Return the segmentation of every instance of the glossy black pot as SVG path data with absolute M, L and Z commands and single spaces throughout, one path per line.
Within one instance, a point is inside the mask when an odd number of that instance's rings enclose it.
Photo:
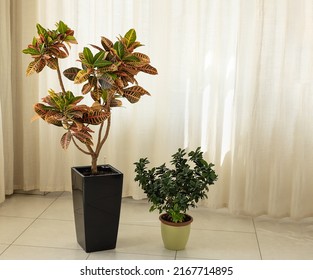
M 113 249 L 116 247 L 120 214 L 122 194 L 123 174 L 112 166 L 108 165 L 98 166 L 99 175 L 90 175 L 90 166 L 74 167 L 71 169 L 72 179 L 72 189 L 75 224 L 77 241 L 86 252 L 90 252 Z

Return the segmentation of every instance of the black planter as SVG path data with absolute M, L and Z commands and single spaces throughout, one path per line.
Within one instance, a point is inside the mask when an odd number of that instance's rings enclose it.
M 123 174 L 112 166 L 108 165 L 98 166 L 99 175 L 88 175 L 90 172 L 90 166 L 74 167 L 71 169 L 72 179 L 72 189 L 75 224 L 77 241 L 86 252 L 90 252 L 113 249 L 116 247 L 122 194 Z

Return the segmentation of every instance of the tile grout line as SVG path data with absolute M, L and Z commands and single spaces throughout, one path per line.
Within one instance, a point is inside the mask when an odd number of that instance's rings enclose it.
M 254 226 L 255 234 L 257 242 L 258 247 L 261 260 L 263 260 L 262 254 L 259 241 L 257 232 L 255 224 L 254 218 L 252 218 L 253 226 Z
M 33 218 L 34 219 L 18 236 L 9 244 L 8 243 L 8 247 L 0 254 L 0 256 L 9 249 L 18 238 L 24 233 L 25 233 L 26 230 L 30 228 L 29 227 L 33 225 L 46 210 L 61 196 L 64 192 L 62 193 L 53 200 L 36 218 Z M 22 218 L 24 217 L 15 217 L 18 218 Z M 27 218 L 32 219 L 32 218 L 26 217 L 24 218 Z

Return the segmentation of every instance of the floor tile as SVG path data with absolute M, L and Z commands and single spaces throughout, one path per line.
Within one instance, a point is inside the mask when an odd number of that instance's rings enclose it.
M 0 216 L 7 216 L 22 217 L 35 218 L 39 216 L 57 197 L 52 195 L 45 195 L 47 196 L 39 195 L 26 195 L 16 194 L 7 198 L 4 203 L 0 205 Z
M 144 225 L 151 226 L 159 226 L 160 223 L 158 211 L 150 212 L 149 211 L 150 206 L 147 201 L 148 200 L 134 200 L 130 198 L 124 198 L 122 201 L 120 220 L 121 223 L 124 224 Z
M 219 230 L 228 231 L 249 232 L 255 232 L 253 221 L 251 217 L 243 216 L 239 216 L 231 215 L 224 211 L 220 210 L 210 210 L 203 207 L 190 210 L 189 214 L 192 215 L 194 220 L 192 224 L 192 229 L 202 229 Z
M 14 245 L 40 246 L 43 247 L 65 248 L 68 249 L 80 249 L 80 247 L 77 243 L 76 239 L 74 222 L 72 221 L 51 220 L 45 219 L 37 219 L 14 243 Z
M 175 251 L 170 251 L 165 249 L 163 245 L 160 231 L 159 227 L 140 226 L 134 225 L 128 225 L 120 224 L 119 231 L 117 243 L 116 252 L 121 253 L 130 253 L 144 255 L 148 255 L 165 256 L 169 258 L 169 259 L 173 259 L 175 255 Z
M 170 259 L 174 260 L 174 255 L 170 256 L 160 255 L 152 255 L 142 254 L 122 253 L 118 252 L 115 250 L 111 250 L 109 251 L 105 251 L 90 253 L 90 255 L 87 260 L 170 260 Z
M 292 236 L 287 234 L 271 232 L 261 232 L 257 234 L 259 242 L 262 259 L 269 260 L 313 260 L 313 240 L 307 239 L 300 237 Z
M 312 218 L 295 221 L 289 218 L 280 219 L 276 219 L 265 217 L 257 217 L 255 221 L 256 230 L 262 256 L 263 259 L 287 259 L 304 260 L 306 259 L 313 260 L 313 222 Z
M 7 249 L 9 245 L 5 244 L 0 244 L 0 256 L 1 258 L 1 254 L 6 250 L 4 249 Z
M 75 220 L 74 219 L 72 195 L 62 195 L 55 200 L 40 216 L 40 218 L 45 219 L 68 220 L 71 221 Z
M 260 259 L 259 251 L 256 237 L 254 233 L 233 232 L 225 231 L 197 230 L 192 228 L 189 240 L 185 249 L 177 252 L 177 259 L 183 258 L 192 259 L 218 259 L 229 260 L 239 259 L 243 260 L 247 259 L 254 260 Z
M 22 246 L 18 246 L 12 245 L 1 255 L 0 254 L 0 259 L 5 260 L 86 260 L 89 255 L 82 250 L 76 249 L 49 248 L 43 247 Z
M 10 217 L 6 217 L 0 216 L 0 243 L 3 244 L 10 244 L 21 234 L 29 227 L 31 223 L 33 223 L 34 219 L 28 218 Z

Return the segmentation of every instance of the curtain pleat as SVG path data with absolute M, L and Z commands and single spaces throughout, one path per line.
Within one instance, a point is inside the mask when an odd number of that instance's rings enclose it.
M 4 201 L 6 194 L 11 194 L 13 191 L 13 145 L 12 146 L 13 138 L 12 92 L 11 83 L 11 36 L 10 13 L 10 0 L 5 0 L 0 2 L 0 35 L 1 39 L 0 44 L 0 96 L 0 203 Z
M 278 0 L 237 0 L 233 1 L 203 0 L 188 1 L 184 0 L 83 1 L 7 0 L 1 2 L 1 15 L 11 2 L 11 18 L 1 16 L 1 31 L 8 39 L 0 43 L 1 51 L 11 49 L 12 55 L 0 57 L 8 62 L 1 63 L 1 93 L 0 154 L 4 155 L 0 160 L 0 198 L 14 189 L 53 191 L 71 190 L 70 166 L 90 165 L 90 159 L 71 146 L 67 151 L 62 150 L 59 141 L 64 131 L 41 120 L 30 123 L 33 113 L 32 105 L 46 95 L 48 89 L 59 90 L 56 73 L 48 68 L 38 75 L 25 78 L 25 70 L 31 59 L 20 53 L 31 41 L 36 32 L 35 24 L 39 22 L 51 30 L 57 21 L 62 20 L 74 30 L 79 44 L 72 47 L 70 57 L 60 63 L 62 70 L 75 65 L 78 53 L 86 44 L 100 44 L 100 35 L 113 39 L 120 34 L 124 35 L 130 28 L 136 28 L 137 39 L 145 45 L 138 50 L 148 54 L 152 63 L 159 71 L 158 76 L 138 75 L 138 82 L 151 93 L 151 97 L 145 96 L 135 106 L 124 101 L 124 107 L 113 109 L 112 126 L 109 138 L 101 154 L 99 163 L 110 163 L 124 173 L 124 195 L 140 199 L 146 197 L 134 181 L 134 162 L 141 157 L 148 157 L 152 165 L 159 165 L 170 160 L 170 156 L 180 147 L 189 150 L 201 146 L 207 160 L 214 163 L 219 179 L 210 190 L 208 199 L 203 202 L 204 206 L 215 208 L 227 207 L 231 213 L 301 218 L 313 215 L 313 172 L 313 159 L 311 153 L 313 146 L 313 87 L 312 83 L 313 63 L 313 2 L 309 0 L 290 1 Z M 76 94 L 80 94 L 80 87 L 64 79 L 65 87 Z M 13 66 L 12 74 L 3 65 Z M 11 23 L 11 33 L 7 30 Z

